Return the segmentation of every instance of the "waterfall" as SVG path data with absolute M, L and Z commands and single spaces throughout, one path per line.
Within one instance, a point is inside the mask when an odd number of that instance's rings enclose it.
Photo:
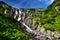
M 19 16 L 22 12 L 19 8 Z
M 22 20 L 21 19 L 21 15 L 20 14 L 17 20 L 18 21 Z
M 18 14 L 17 10 L 15 10 L 14 20 L 15 19 L 16 19 L 17 14 Z
M 22 23 L 27 29 L 27 31 L 28 29 L 31 33 L 33 30 L 29 28 L 26 24 L 22 22 Z
M 22 20 L 21 19 L 21 17 L 22 13 L 20 9 L 19 10 L 19 15 L 18 13 L 19 16 L 17 20 L 18 21 Z
M 7 14 L 7 9 L 5 9 L 4 13 Z

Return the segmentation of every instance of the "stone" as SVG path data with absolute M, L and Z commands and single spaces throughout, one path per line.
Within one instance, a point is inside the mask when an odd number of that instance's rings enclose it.
M 47 30 L 47 34 L 46 34 L 49 39 L 51 39 L 51 31 L 49 30 Z
M 55 32 L 51 32 L 51 35 L 54 36 L 55 34 Z
M 55 7 L 56 11 L 60 12 L 60 6 L 57 6 Z
M 45 28 L 44 27 L 40 27 L 40 32 L 43 33 L 45 32 Z
M 60 36 L 60 34 L 57 32 L 56 31 L 54 37 L 59 38 Z

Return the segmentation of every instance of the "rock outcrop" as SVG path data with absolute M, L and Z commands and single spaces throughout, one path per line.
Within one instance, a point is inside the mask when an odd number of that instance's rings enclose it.
M 28 36 L 32 38 L 32 40 L 60 40 L 60 33 L 57 32 L 56 31 L 47 30 L 43 26 L 39 25 L 38 24 L 40 24 L 37 22 L 38 20 L 34 21 L 35 19 L 33 20 L 34 23 L 33 24 L 31 19 L 32 19 L 32 15 L 34 16 L 35 14 L 27 13 L 25 11 L 22 11 L 22 9 L 11 8 L 11 7 L 7 9 L 4 9 L 1 7 L 1 9 L 0 10 L 1 12 L 4 12 L 6 16 L 8 14 L 9 16 L 12 16 L 17 22 L 20 23 L 22 29 L 26 34 L 28 34 Z M 35 24 L 34 23 L 37 23 L 37 25 Z M 37 26 L 34 28 L 34 26 Z M 1 5 L 0 5 L 1 6 Z M 34 28 L 34 29 L 33 28 Z
M 23 27 L 21 26 L 23 28 L 22 30 L 24 30 L 25 33 L 29 35 L 29 37 L 31 37 L 33 40 L 60 40 L 60 34 L 57 32 L 56 31 L 46 30 L 43 26 L 37 26 L 37 28 L 33 30 L 31 26 L 32 21 L 31 21 L 31 18 L 32 16 L 30 15 L 26 17 L 26 15 L 29 15 L 19 10 L 19 11 L 15 10 L 14 15 L 12 11 L 13 16 L 15 20 L 17 20 L 17 22 L 21 23 L 23 25 Z M 23 14 L 24 16 L 22 16 Z M 20 12 L 19 11 L 20 11 Z M 31 22 L 31 23 L 30 22 Z
M 56 11 L 60 12 L 60 6 L 57 6 L 55 7 Z

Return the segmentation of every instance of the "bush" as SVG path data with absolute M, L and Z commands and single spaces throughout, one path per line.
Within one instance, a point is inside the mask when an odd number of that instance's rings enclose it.
M 0 40 L 30 40 L 29 37 L 20 30 L 18 30 L 18 26 L 16 22 L 11 20 L 12 19 L 3 18 L 5 17 L 0 16 Z

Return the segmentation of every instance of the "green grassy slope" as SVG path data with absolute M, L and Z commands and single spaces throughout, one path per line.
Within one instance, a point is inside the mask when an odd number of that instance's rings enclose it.
M 0 40 L 30 40 L 30 39 L 27 35 L 22 32 L 20 28 L 18 30 L 18 25 L 14 19 L 8 15 L 5 15 L 4 12 L 5 9 L 9 9 L 8 10 L 12 8 L 6 4 L 2 2 L 1 4 L 0 2 L 0 10 L 3 9 L 3 11 L 0 11 Z M 4 5 L 4 6 L 3 7 L 3 5 Z
M 17 21 L 15 21 L 9 17 L 5 17 L 0 15 L 0 40 L 30 40 L 27 35 L 22 32 L 22 31 L 18 29 L 18 24 L 15 22 Z
M 60 11 L 59 13 L 60 9 L 59 11 L 56 11 L 55 7 L 58 6 L 60 6 L 60 0 L 55 0 L 48 8 L 42 11 L 40 10 L 42 9 L 38 9 L 34 10 L 33 9 L 29 11 L 32 12 L 35 16 L 32 17 L 33 23 L 35 26 L 32 28 L 36 28 L 37 26 L 35 25 L 41 26 L 39 25 L 43 25 L 46 29 L 47 31 L 47 29 L 50 30 L 55 31 L 53 30 L 58 31 L 60 32 Z M 36 17 L 36 15 L 37 15 L 37 16 Z
M 55 0 L 52 5 L 51 5 L 44 11 L 45 12 L 41 14 L 43 14 L 41 17 L 41 24 L 44 25 L 45 28 L 51 30 L 55 30 L 60 32 L 60 20 L 59 22 L 60 18 L 60 12 L 56 11 L 55 7 L 58 6 L 60 6 L 60 0 Z M 59 9 L 59 11 L 60 11 L 60 10 Z

